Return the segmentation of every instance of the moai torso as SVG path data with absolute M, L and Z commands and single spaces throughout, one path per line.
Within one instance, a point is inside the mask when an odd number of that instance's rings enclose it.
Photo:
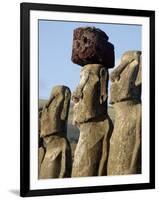
M 110 77 L 112 81 L 110 92 L 110 101 L 113 105 L 115 113 L 115 118 L 114 129 L 110 141 L 110 147 L 108 159 L 107 174 L 110 175 L 114 175 L 131 174 L 140 173 L 141 141 L 141 52 L 137 51 L 129 51 L 122 56 L 120 65 L 116 68 L 115 68 Z
M 43 137 L 43 138 L 45 146 L 45 150 L 41 163 L 40 169 L 39 178 L 56 178 L 69 177 L 71 174 L 71 151 L 69 143 L 66 137 L 68 112 L 71 94 L 69 88 L 68 88 L 64 86 L 57 86 L 53 88 L 51 95 L 47 103 L 44 107 L 42 111 L 41 120 L 40 119 L 41 123 L 40 129 L 41 127 L 40 136 Z M 40 148 L 39 150 L 39 157 L 40 155 Z
M 61 178 L 70 177 L 71 173 L 71 152 L 70 145 L 68 141 L 64 136 L 63 134 L 59 134 L 57 135 L 52 135 L 47 138 L 44 139 L 44 140 L 46 147 L 46 151 L 43 157 L 43 159 L 41 163 L 40 171 L 40 175 L 39 177 L 40 179 L 53 178 Z M 41 152 L 40 152 L 38 153 L 43 153 Z
M 107 146 L 103 146 L 104 137 L 106 141 L 108 134 L 112 128 L 112 124 L 110 119 L 107 113 L 107 83 L 108 73 L 106 69 L 102 65 L 98 64 L 89 64 L 84 66 L 81 72 L 80 82 L 76 89 L 73 93 L 72 98 L 74 102 L 73 115 L 73 123 L 79 127 L 80 131 L 80 135 L 78 143 L 75 152 L 72 172 L 72 176 L 74 177 L 91 176 L 104 175 L 104 169 L 107 155 L 106 152 Z
M 113 127 L 111 119 L 109 117 L 104 116 L 103 118 L 98 118 L 97 122 L 95 121 L 80 124 L 79 128 L 80 130 L 80 137 L 75 150 L 73 166 L 72 173 L 72 177 L 84 177 L 89 176 L 106 175 L 107 150 L 108 144 L 109 135 L 112 133 Z

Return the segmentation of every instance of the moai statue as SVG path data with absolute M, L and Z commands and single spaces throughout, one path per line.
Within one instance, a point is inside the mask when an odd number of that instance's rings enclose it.
M 121 63 L 114 70 L 111 74 L 110 78 L 112 82 L 110 92 L 110 103 L 113 104 L 115 115 L 114 129 L 110 141 L 110 146 L 108 159 L 107 174 L 110 175 L 121 175 L 141 173 L 141 51 L 129 51 L 124 53 L 121 59 Z
M 112 123 L 107 113 L 107 85 L 108 71 L 100 64 L 89 64 L 85 65 L 81 71 L 81 77 L 80 82 L 72 96 L 72 100 L 74 101 L 73 116 L 73 123 L 78 127 L 80 131 L 80 135 L 78 143 L 75 151 L 74 158 L 72 173 L 72 177 L 93 176 L 101 175 L 105 175 L 106 171 L 105 166 L 106 168 L 107 152 L 107 141 L 112 131 Z
M 43 158 L 41 162 L 39 177 L 40 179 L 55 178 L 59 178 L 70 177 L 71 175 L 72 160 L 71 157 L 71 150 L 70 145 L 66 137 L 67 129 L 67 123 L 68 113 L 71 95 L 71 93 L 68 87 L 64 86 L 55 86 L 52 90 L 51 95 L 48 101 L 44 107 L 42 111 L 41 118 L 41 124 L 40 129 L 41 127 L 40 136 L 43 138 L 45 146 L 45 152 Z
M 73 42 L 72 57 L 72 61 L 77 64 L 81 65 L 83 67 L 80 74 L 80 82 L 73 94 L 72 99 L 74 103 L 73 114 L 73 123 L 78 127 L 80 131 L 80 135 L 78 143 L 75 151 L 74 158 L 72 173 L 72 177 L 94 176 L 101 175 L 106 175 L 106 165 L 108 153 L 108 141 L 112 132 L 113 126 L 112 122 L 108 115 L 107 110 L 107 102 L 108 72 L 108 68 L 114 67 L 114 47 L 108 40 L 108 36 L 101 30 L 94 27 L 81 27 L 74 30 Z

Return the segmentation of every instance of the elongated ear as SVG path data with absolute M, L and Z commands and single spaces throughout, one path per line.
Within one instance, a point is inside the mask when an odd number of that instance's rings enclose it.
M 61 120 L 66 120 L 68 116 L 69 107 L 70 103 L 71 93 L 69 89 L 67 89 L 65 90 L 64 99 L 63 108 L 61 114 Z
M 104 103 L 106 101 L 107 97 L 107 78 L 108 72 L 106 72 L 106 71 L 103 67 L 100 71 L 100 104 Z

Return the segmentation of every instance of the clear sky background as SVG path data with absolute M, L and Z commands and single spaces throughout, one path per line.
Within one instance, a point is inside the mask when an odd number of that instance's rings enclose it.
M 72 92 L 79 83 L 81 66 L 72 63 L 71 58 L 72 51 L 73 31 L 76 28 L 82 26 L 94 26 L 104 31 L 109 37 L 109 41 L 114 45 L 115 49 L 115 64 L 119 63 L 119 61 L 123 53 L 128 50 L 141 50 L 141 32 L 142 28 L 141 26 L 133 25 L 108 24 L 90 23 L 68 22 L 56 21 L 51 21 L 39 20 L 39 99 L 47 99 L 50 95 L 51 90 L 53 86 L 58 85 L 65 85 L 69 87 Z

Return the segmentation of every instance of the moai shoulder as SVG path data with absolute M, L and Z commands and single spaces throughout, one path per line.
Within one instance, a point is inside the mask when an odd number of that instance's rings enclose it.
M 46 146 L 46 150 L 45 154 L 41 163 L 39 177 L 40 179 L 57 178 L 61 178 L 70 177 L 71 175 L 72 165 L 71 148 L 67 138 L 61 137 L 59 135 L 52 135 L 44 139 Z

